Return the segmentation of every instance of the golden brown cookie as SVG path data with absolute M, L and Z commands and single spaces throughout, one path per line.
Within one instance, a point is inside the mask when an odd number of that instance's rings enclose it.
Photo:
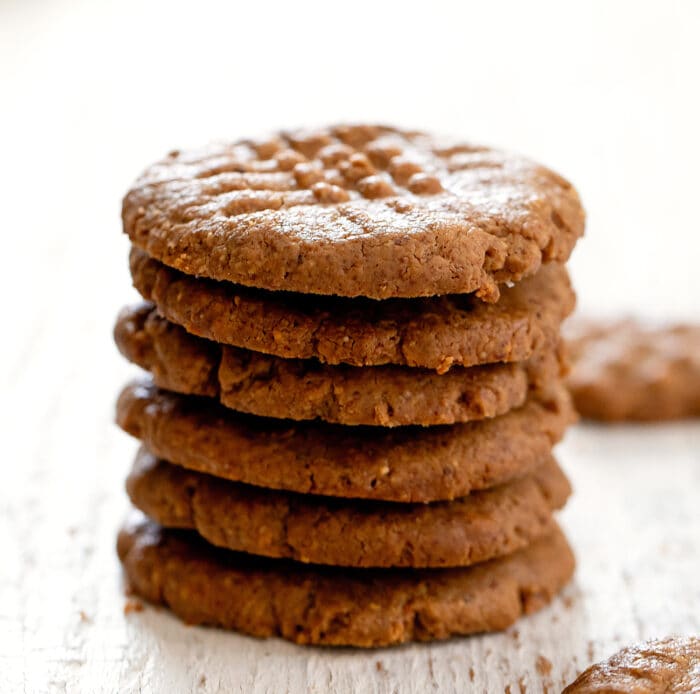
M 498 285 L 534 274 L 544 262 L 564 262 L 583 231 L 585 217 L 576 192 L 567 181 L 544 167 L 517 156 L 467 144 L 442 142 L 425 134 L 369 125 L 336 127 L 302 132 L 281 132 L 264 140 L 215 145 L 198 151 L 174 152 L 148 169 L 126 195 L 123 205 L 124 230 L 136 246 L 168 265 L 189 274 L 272 290 L 368 298 L 413 297 L 476 292 L 479 297 L 492 302 L 499 298 Z
M 511 555 L 467 568 L 409 570 L 393 569 L 357 569 L 310 566 L 279 559 L 269 559 L 213 548 L 192 532 L 168 530 L 137 517 L 123 528 L 118 539 L 118 550 L 131 591 L 147 600 L 167 606 L 186 623 L 214 625 L 259 637 L 279 636 L 301 644 L 376 647 L 408 642 L 444 639 L 456 635 L 504 629 L 521 616 L 542 608 L 569 581 L 574 569 L 574 556 L 560 530 Z
M 447 427 L 415 428 L 358 428 L 257 418 L 230 411 L 207 399 L 180 395 L 158 389 L 148 379 L 129 384 L 120 395 L 117 406 L 117 423 L 128 433 L 142 440 L 155 455 L 193 470 L 252 485 L 320 495 L 411 502 L 423 502 L 452 499 L 523 476 L 540 465 L 574 418 L 568 395 L 562 388 L 545 401 L 530 399 L 523 407 L 497 418 Z
M 578 322 L 569 327 L 571 359 L 574 365 L 567 381 L 577 409 L 584 417 L 606 421 L 655 421 L 700 416 L 700 325 L 679 325 L 663 327 L 649 327 L 631 320 L 611 323 Z
M 306 563 L 363 567 L 435 567 L 466 566 L 513 552 L 552 532 L 554 525 L 551 511 L 562 508 L 571 491 L 567 478 L 553 459 L 549 458 L 530 475 L 489 490 L 475 492 L 458 500 L 428 504 L 403 504 L 354 500 L 350 501 L 257 488 L 190 471 L 157 458 L 142 447 L 127 482 L 127 491 L 134 506 L 164 527 L 194 529 L 210 543 L 229 549 L 278 558 L 289 558 Z
M 454 295 L 424 299 L 375 301 L 364 299 L 346 299 L 257 290 L 185 275 L 164 265 L 134 247 L 130 255 L 131 274 L 135 286 L 145 299 L 154 302 L 163 316 L 187 329 L 190 333 L 219 342 L 287 358 L 316 358 L 327 364 L 347 363 L 356 366 L 394 364 L 435 369 L 442 374 L 453 365 L 471 366 L 483 363 L 525 361 L 543 346 L 556 341 L 562 320 L 573 310 L 575 298 L 565 267 L 555 264 L 544 266 L 533 276 L 511 287 L 502 287 L 499 303 L 491 304 L 478 300 L 472 295 Z
M 124 308 L 117 321 L 114 333 L 118 347 L 125 357 L 151 372 L 157 386 L 187 394 L 214 396 L 231 409 L 261 416 L 298 420 L 317 419 L 348 425 L 375 425 L 382 426 L 451 424 L 497 416 L 523 404 L 530 388 L 547 387 L 562 376 L 562 356 L 553 347 L 536 355 L 527 363 L 494 364 L 468 368 L 457 367 L 442 376 L 430 370 L 394 366 L 362 367 L 324 365 L 315 360 L 291 360 L 216 344 L 188 334 L 184 329 L 162 318 L 149 303 Z
M 677 637 L 651 641 L 625 648 L 607 660 L 590 667 L 565 689 L 563 694 L 697 694 L 700 690 L 700 637 Z

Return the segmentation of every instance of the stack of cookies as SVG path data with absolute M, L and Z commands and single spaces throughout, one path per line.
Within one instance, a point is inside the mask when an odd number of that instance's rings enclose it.
M 280 635 L 297 643 L 374 646 L 500 629 L 548 602 L 573 574 L 574 556 L 552 517 L 571 491 L 550 451 L 574 416 L 562 379 L 565 367 L 560 341 L 560 324 L 576 301 L 564 265 L 583 230 L 584 217 L 577 194 L 568 182 L 540 165 L 502 152 L 385 127 L 342 126 L 220 145 L 193 152 L 174 152 L 147 170 L 125 197 L 122 221 L 132 243 L 130 274 L 145 302 L 122 310 L 114 332 L 121 353 L 150 374 L 126 386 L 118 401 L 118 424 L 142 442 L 126 487 L 139 512 L 121 531 L 117 548 L 132 591 L 150 601 L 167 605 L 186 622 L 217 625 L 258 636 Z

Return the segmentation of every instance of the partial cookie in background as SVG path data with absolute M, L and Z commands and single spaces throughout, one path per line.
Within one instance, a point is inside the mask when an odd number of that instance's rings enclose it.
M 136 248 L 131 248 L 130 265 L 134 286 L 145 299 L 155 303 L 160 314 L 195 335 L 217 342 L 287 358 L 315 358 L 324 363 L 369 366 L 392 364 L 430 368 L 442 373 L 454 365 L 467 367 L 484 363 L 525 361 L 544 345 L 556 342 L 562 320 L 574 309 L 575 298 L 566 269 L 557 263 L 544 266 L 533 276 L 511 287 L 502 287 L 498 304 L 488 304 L 470 295 L 455 295 L 423 299 L 378 301 L 302 295 L 285 292 L 269 292 L 189 276 L 165 266 Z
M 285 359 L 218 344 L 188 334 L 184 329 L 162 318 L 149 303 L 125 308 L 120 314 L 114 332 L 117 345 L 125 357 L 151 372 L 158 386 L 181 393 L 217 397 L 225 407 L 260 416 L 299 420 L 320 419 L 338 424 L 390 426 L 451 424 L 493 417 L 523 405 L 529 390 L 546 389 L 562 376 L 564 356 L 554 345 L 535 355 L 526 363 L 493 364 L 467 368 L 457 367 L 442 376 L 430 370 L 389 365 L 373 367 L 329 366 L 314 360 Z
M 465 568 L 408 570 L 394 569 L 358 569 L 311 566 L 285 560 L 264 558 L 213 548 L 191 531 L 165 530 L 138 515 L 120 531 L 117 548 L 131 591 L 151 602 L 166 605 L 186 623 L 219 626 L 260 637 L 279 636 L 300 644 L 370 647 L 386 646 L 414 640 L 421 641 L 445 639 L 451 636 L 504 629 L 521 616 L 543 608 L 570 579 L 574 569 L 574 556 L 560 530 L 509 556 Z
M 564 690 L 563 694 L 697 694 L 700 690 L 700 637 L 678 637 L 652 641 L 625 648 L 607 660 L 592 666 L 585 671 L 571 684 Z
M 467 566 L 516 551 L 554 531 L 552 512 L 563 506 L 571 491 L 568 480 L 551 456 L 526 477 L 452 501 L 429 504 L 403 504 L 354 500 L 350 501 L 257 488 L 190 471 L 157 458 L 142 447 L 127 481 L 127 490 L 133 505 L 165 528 L 194 529 L 206 540 L 216 546 L 271 557 L 288 558 L 307 563 L 361 567 L 438 567 Z
M 663 327 L 648 326 L 631 320 L 602 323 L 579 321 L 565 327 L 572 366 L 568 381 L 577 411 L 586 418 L 605 421 L 645 421 L 666 420 L 700 416 L 700 325 L 679 325 Z
M 298 423 L 243 415 L 223 407 L 209 399 L 180 395 L 156 388 L 148 378 L 124 387 L 117 404 L 117 422 L 126 432 L 140 439 L 155 455 L 196 471 L 248 484 L 303 493 L 393 501 L 422 502 L 453 499 L 530 473 L 546 458 L 574 417 L 568 393 L 561 387 L 542 400 L 531 398 L 523 407 L 493 419 L 444 427 L 356 428 L 308 422 Z
M 545 262 L 566 262 L 584 227 L 584 214 L 577 194 L 569 182 L 545 167 L 518 156 L 464 143 L 446 143 L 425 134 L 362 124 L 299 132 L 280 132 L 264 140 L 215 145 L 199 151 L 175 152 L 146 170 L 123 199 L 123 228 L 135 245 L 162 262 L 185 273 L 271 290 L 380 299 L 476 292 L 478 297 L 493 303 L 499 299 L 499 284 L 532 276 Z

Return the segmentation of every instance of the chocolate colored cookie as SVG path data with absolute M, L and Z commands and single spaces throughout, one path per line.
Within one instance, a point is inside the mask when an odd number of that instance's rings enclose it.
M 662 327 L 650 327 L 631 321 L 612 323 L 594 323 L 580 322 L 569 327 L 571 354 L 573 365 L 568 382 L 576 407 L 584 417 L 606 421 L 655 421 L 700 416 L 700 325 L 681 325 Z
M 700 690 L 700 637 L 678 637 L 652 641 L 625 648 L 605 661 L 591 666 L 564 690 L 563 694 L 697 694 Z
M 387 646 L 413 640 L 424 641 L 442 639 L 455 635 L 504 629 L 521 616 L 542 608 L 569 580 L 574 570 L 574 557 L 564 537 L 557 528 L 552 534 L 511 555 L 467 568 L 409 570 L 393 569 L 356 569 L 310 566 L 279 559 L 269 559 L 213 548 L 192 532 L 160 529 L 156 524 L 136 518 L 121 530 L 117 547 L 131 590 L 151 602 L 165 604 L 186 623 L 214 625 L 260 637 L 279 636 L 301 644 L 371 647 Z
M 187 329 L 190 333 L 219 342 L 287 358 L 316 358 L 328 364 L 346 363 L 357 366 L 395 364 L 434 369 L 442 374 L 454 364 L 467 367 L 483 363 L 521 361 L 527 360 L 544 345 L 556 342 L 561 321 L 573 310 L 575 299 L 566 270 L 558 264 L 543 266 L 537 274 L 511 287 L 502 287 L 498 304 L 485 303 L 470 295 L 454 295 L 424 299 L 375 301 L 366 299 L 344 299 L 257 290 L 185 275 L 164 265 L 134 247 L 130 256 L 131 275 L 135 286 L 145 299 L 154 302 L 163 316 Z
M 452 499 L 520 477 L 537 468 L 574 418 L 567 394 L 561 389 L 547 401 L 531 399 L 521 408 L 494 419 L 446 427 L 385 429 L 381 428 L 355 428 L 258 418 L 233 412 L 207 399 L 179 395 L 155 388 L 149 380 L 134 382 L 124 389 L 117 404 L 117 421 L 126 432 L 142 440 L 155 455 L 190 469 L 253 485 L 321 495 L 412 502 Z
M 280 133 L 261 141 L 246 140 L 189 152 L 174 152 L 148 169 L 126 195 L 123 205 L 124 230 L 136 246 L 168 265 L 188 274 L 272 290 L 368 298 L 413 297 L 476 292 L 481 299 L 494 302 L 500 297 L 498 285 L 534 274 L 544 262 L 564 262 L 583 231 L 585 217 L 576 192 L 568 182 L 548 169 L 523 158 L 472 145 L 442 142 L 425 134 L 372 126 L 342 126 L 312 131 Z
M 157 386 L 187 394 L 214 396 L 231 409 L 256 415 L 295 420 L 318 419 L 348 425 L 378 425 L 382 426 L 451 424 L 497 416 L 523 404 L 529 388 L 547 387 L 562 375 L 561 359 L 552 347 L 525 363 L 496 364 L 468 368 L 458 367 L 441 376 L 430 370 L 393 366 L 363 367 L 324 365 L 315 360 L 290 360 L 216 344 L 189 334 L 182 328 L 162 318 L 149 303 L 123 309 L 114 330 L 117 345 L 124 356 L 151 372 Z
M 466 566 L 513 552 L 552 532 L 554 525 L 551 512 L 563 506 L 571 491 L 568 480 L 551 456 L 530 475 L 488 490 L 476 492 L 457 500 L 430 504 L 403 504 L 354 500 L 350 501 L 257 488 L 190 471 L 157 458 L 142 447 L 127 482 L 127 490 L 133 505 L 164 527 L 197 530 L 209 543 L 229 549 L 272 557 L 289 558 L 308 563 L 362 567 L 435 567 Z

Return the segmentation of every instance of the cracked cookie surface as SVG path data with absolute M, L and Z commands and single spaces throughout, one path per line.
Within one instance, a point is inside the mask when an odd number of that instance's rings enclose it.
M 499 284 L 533 275 L 544 262 L 565 262 L 583 231 L 584 214 L 573 186 L 552 171 L 527 159 L 479 146 L 440 140 L 421 133 L 369 125 L 333 127 L 303 132 L 281 132 L 263 140 L 214 145 L 197 151 L 175 152 L 146 170 L 127 194 L 123 203 L 123 228 L 135 245 L 168 265 L 189 274 L 272 290 L 380 299 L 475 292 L 483 300 L 493 302 L 499 299 Z

